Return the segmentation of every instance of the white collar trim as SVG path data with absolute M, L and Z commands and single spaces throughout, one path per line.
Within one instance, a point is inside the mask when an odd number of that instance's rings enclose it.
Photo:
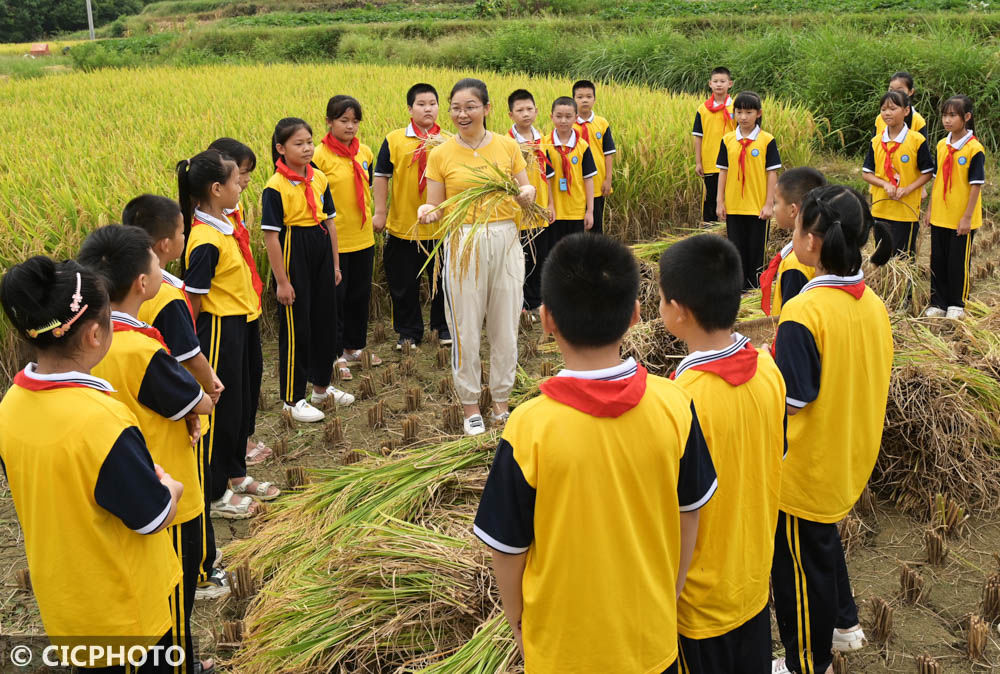
M 793 242 L 789 242 L 789 243 L 785 245 L 782 249 L 780 254 L 782 259 L 786 259 L 793 251 Z
M 588 119 L 584 119 L 578 115 L 577 119 L 577 124 L 593 123 L 595 119 L 595 113 L 593 109 Z
M 892 141 L 898 143 L 896 144 L 902 143 L 905 139 L 909 130 L 908 126 L 904 123 L 902 128 L 899 134 L 895 138 L 891 139 Z M 882 137 L 882 142 L 886 143 L 890 142 L 888 127 L 887 125 L 883 132 Z
M 122 323 L 138 328 L 144 328 L 151 327 L 146 323 L 141 321 L 127 313 L 115 310 L 112 310 L 111 315 L 112 321 L 116 321 Z
M 815 277 L 804 286 L 801 292 L 804 293 L 812 288 L 825 286 L 830 287 L 855 285 L 864 279 L 863 271 L 859 271 L 858 273 L 852 276 L 842 276 L 829 274 Z
M 964 136 L 956 142 L 952 142 L 952 135 L 950 132 L 947 137 L 947 144 L 954 148 L 958 150 L 962 149 L 967 142 L 973 137 L 974 134 L 971 130 L 966 132 Z
M 116 391 L 111 384 L 105 380 L 92 375 L 76 371 L 72 371 L 48 374 L 41 374 L 36 372 L 37 363 L 30 362 L 24 369 L 25 376 L 32 380 L 54 382 L 61 382 L 81 384 L 97 390 L 111 393 Z
M 516 125 L 512 125 L 511 132 L 515 140 L 520 143 L 532 143 L 541 139 L 541 135 L 538 129 L 533 126 L 531 128 L 532 138 L 528 139 L 521 135 L 517 130 Z
M 206 224 L 211 226 L 225 235 L 232 235 L 234 230 L 233 225 L 228 220 L 224 221 L 217 218 L 204 212 L 199 209 L 195 209 L 194 216 Z
M 631 377 L 637 372 L 637 365 L 635 359 L 631 357 L 625 361 L 618 365 L 603 369 L 578 371 L 576 370 L 562 369 L 557 373 L 556 377 L 570 377 L 579 379 L 613 381 L 624 379 Z
M 755 125 L 755 126 L 751 133 L 747 136 L 745 138 L 753 141 L 757 139 L 761 130 L 760 125 Z M 742 140 L 744 137 L 740 128 L 737 124 L 735 131 L 737 140 Z
M 575 131 L 576 130 L 572 130 L 569 142 L 564 145 L 561 141 L 557 132 L 554 129 L 551 135 L 553 145 L 563 147 L 563 146 L 571 148 L 575 147 L 577 143 L 577 135 Z
M 681 360 L 678 366 L 675 374 L 675 378 L 684 372 L 688 368 L 698 365 L 723 359 L 732 356 L 747 345 L 750 341 L 750 339 L 734 331 L 731 335 L 733 343 L 729 346 L 722 349 L 714 350 L 696 351 L 691 353 Z

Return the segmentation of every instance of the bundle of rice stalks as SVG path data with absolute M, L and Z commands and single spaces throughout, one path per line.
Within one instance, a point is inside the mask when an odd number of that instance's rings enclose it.
M 631 248 L 636 257 L 641 260 L 657 263 L 662 253 L 676 243 L 690 236 L 709 233 L 724 235 L 725 227 L 724 223 L 712 223 L 702 227 L 679 228 L 663 235 L 657 239 L 650 241 L 632 244 Z
M 510 403 L 515 406 L 533 398 L 540 394 L 540 385 L 544 378 L 536 378 L 531 376 L 522 366 L 518 365 L 516 373 L 514 386 L 510 398 Z
M 903 255 L 892 257 L 884 266 L 876 267 L 866 262 L 864 266 L 865 282 L 883 301 L 890 310 L 918 316 L 928 304 L 930 296 L 929 278 L 915 260 Z
M 622 343 L 621 352 L 623 358 L 633 357 L 638 362 L 643 364 L 650 373 L 662 376 L 668 376 L 686 353 L 683 343 L 667 331 L 660 319 L 639 322 L 626 333 Z
M 645 321 L 660 320 L 659 307 L 660 301 L 659 278 L 659 268 L 657 263 L 639 259 L 640 282 L 638 299 L 640 303 L 640 316 Z
M 518 657 L 516 645 L 503 613 L 498 613 L 482 625 L 468 642 L 452 654 L 442 660 L 421 668 L 419 663 L 411 663 L 399 671 L 403 672 L 420 672 L 424 674 L 506 674 Z

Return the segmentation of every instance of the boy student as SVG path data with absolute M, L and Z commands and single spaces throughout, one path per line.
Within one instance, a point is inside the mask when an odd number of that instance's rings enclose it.
M 709 223 L 716 220 L 718 181 L 719 170 L 716 166 L 718 148 L 724 135 L 735 129 L 735 120 L 733 116 L 733 102 L 729 93 L 733 83 L 730 71 L 724 67 L 717 67 L 711 71 L 709 85 L 712 95 L 696 109 L 692 134 L 694 142 L 695 169 L 698 176 L 703 177 L 706 189 L 703 207 L 703 220 Z
M 428 136 L 440 134 L 441 130 L 437 123 L 439 106 L 437 90 L 431 84 L 417 83 L 408 89 L 406 98 L 410 121 L 406 127 L 392 131 L 385 137 L 376 160 L 373 185 L 374 212 L 372 221 L 375 232 L 388 231 L 383 254 L 385 271 L 392 303 L 393 325 L 398 335 L 396 350 L 415 348 L 423 340 L 424 326 L 420 302 L 420 283 L 419 272 L 436 243 L 434 236 L 437 225 L 417 223 L 416 210 L 425 201 L 427 152 L 423 144 Z M 434 264 L 429 264 L 426 271 L 431 287 L 430 328 L 437 331 L 442 345 L 449 346 L 452 342 L 445 318 L 443 280 L 440 270 L 434 279 Z M 388 200 L 390 179 L 392 179 L 392 199 Z
M 524 89 L 517 89 L 508 96 L 508 111 L 513 124 L 508 134 L 524 147 L 533 146 L 534 163 L 529 162 L 528 179 L 536 190 L 536 203 L 548 211 L 548 220 L 532 222 L 519 221 L 520 238 L 525 257 L 525 278 L 523 286 L 523 311 L 532 312 L 532 319 L 541 303 L 541 272 L 550 247 L 547 228 L 556 219 L 554 205 L 551 196 L 555 186 L 551 184 L 556 172 L 546 151 L 542 149 L 542 135 L 534 126 L 538 111 L 532 94 Z
M 675 381 L 692 396 L 708 446 L 711 450 L 721 486 L 714 498 L 699 511 L 699 536 L 677 609 L 681 671 L 694 674 L 729 674 L 737 672 L 768 672 L 771 660 L 769 586 L 785 439 L 785 383 L 771 356 L 754 348 L 747 338 L 731 331 L 740 307 L 742 280 L 739 253 L 730 241 L 715 235 L 702 235 L 683 240 L 660 256 L 660 314 L 667 330 L 685 342 L 689 353 L 676 368 Z
M 574 126 L 578 108 L 576 102 L 568 97 L 559 97 L 553 102 L 551 116 L 554 127 L 547 140 L 546 151 L 551 157 L 554 171 L 552 196 L 555 218 L 549 229 L 550 245 L 555 246 L 561 239 L 569 234 L 593 230 L 595 219 L 595 198 L 594 178 L 599 174 L 590 147 Z
M 174 521 L 168 531 L 182 569 L 182 578 L 170 600 L 175 628 L 175 644 L 185 649 L 185 672 L 212 670 L 213 662 L 198 663 L 194 657 L 190 620 L 202 558 L 202 518 L 204 514 L 204 491 L 199 487 L 199 464 L 194 451 L 200 435 L 199 415 L 210 413 L 215 405 L 191 374 L 170 355 L 159 331 L 136 318 L 143 303 L 154 298 L 163 286 L 158 256 L 152 250 L 153 242 L 146 232 L 136 227 L 109 225 L 93 231 L 82 244 L 78 261 L 105 277 L 110 298 L 112 327 L 115 334 L 108 353 L 92 370 L 92 374 L 109 382 L 114 390 L 111 395 L 128 407 L 137 419 L 139 428 L 148 445 L 153 461 L 188 487 L 181 496 Z
M 586 80 L 579 80 L 572 86 L 572 96 L 578 107 L 577 116 L 574 128 L 591 147 L 596 154 L 603 155 L 603 162 L 595 158 L 597 169 L 597 175 L 595 179 L 594 224 L 590 231 L 594 233 L 603 233 L 604 199 L 612 193 L 612 180 L 614 156 L 617 151 L 608 120 L 595 114 L 593 110 L 596 99 L 596 88 L 593 82 Z
M 627 329 L 639 320 L 637 261 L 624 245 L 606 237 L 575 233 L 553 248 L 543 270 L 542 329 L 554 335 L 568 367 L 542 385 L 542 395 L 513 410 L 500 441 L 475 520 L 474 533 L 493 550 L 493 563 L 502 602 L 528 672 L 677 673 L 676 600 L 684 583 L 697 535 L 699 509 L 708 502 L 717 486 L 715 472 L 690 395 L 674 382 L 651 375 L 632 359 L 622 363 L 618 348 Z

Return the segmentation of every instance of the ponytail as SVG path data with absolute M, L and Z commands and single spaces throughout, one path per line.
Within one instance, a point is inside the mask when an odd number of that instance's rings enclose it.
M 802 230 L 821 237 L 820 264 L 829 273 L 841 276 L 850 276 L 859 272 L 862 262 L 861 251 L 874 228 L 880 234 L 887 232 L 885 224 L 876 222 L 864 197 L 854 189 L 841 185 L 828 185 L 811 190 L 806 196 L 802 208 Z M 891 236 L 877 237 L 877 248 L 871 259 L 872 263 L 879 266 L 888 261 L 892 249 Z
M 272 155 L 272 162 L 276 167 L 278 160 L 282 157 L 277 149 L 277 145 L 286 143 L 297 130 L 305 128 L 312 136 L 313 132 L 312 127 L 304 120 L 300 118 L 290 117 L 281 119 L 277 124 L 272 135 L 271 143 Z
M 190 233 L 195 207 L 208 196 L 209 190 L 214 183 L 226 183 L 237 169 L 234 160 L 215 149 L 208 149 L 189 159 L 178 162 L 175 169 L 178 181 L 178 199 L 184 223 L 184 234 L 186 242 Z M 181 256 L 181 272 L 186 270 L 185 256 Z

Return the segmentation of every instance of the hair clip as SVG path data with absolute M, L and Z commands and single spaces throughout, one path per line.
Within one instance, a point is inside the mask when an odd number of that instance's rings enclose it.
M 59 327 L 61 323 L 57 320 L 54 320 L 49 323 L 37 329 L 30 329 L 26 331 L 27 336 L 32 339 L 36 339 L 39 335 Z
M 72 301 L 70 305 L 70 310 L 74 312 L 78 312 L 80 308 L 80 303 L 82 302 L 83 298 L 81 294 L 81 288 L 82 280 L 80 272 L 76 272 L 76 287 L 75 291 L 71 297 Z
M 62 338 L 69 330 L 74 323 L 84 314 L 89 307 L 88 303 L 80 306 L 83 299 L 81 292 L 82 280 L 80 272 L 76 272 L 76 289 L 71 298 L 72 300 L 69 306 L 70 310 L 74 313 L 72 317 L 66 321 L 61 323 L 59 320 L 54 320 L 39 328 L 27 330 L 26 333 L 29 338 L 36 339 L 39 335 L 52 331 L 54 338 Z

